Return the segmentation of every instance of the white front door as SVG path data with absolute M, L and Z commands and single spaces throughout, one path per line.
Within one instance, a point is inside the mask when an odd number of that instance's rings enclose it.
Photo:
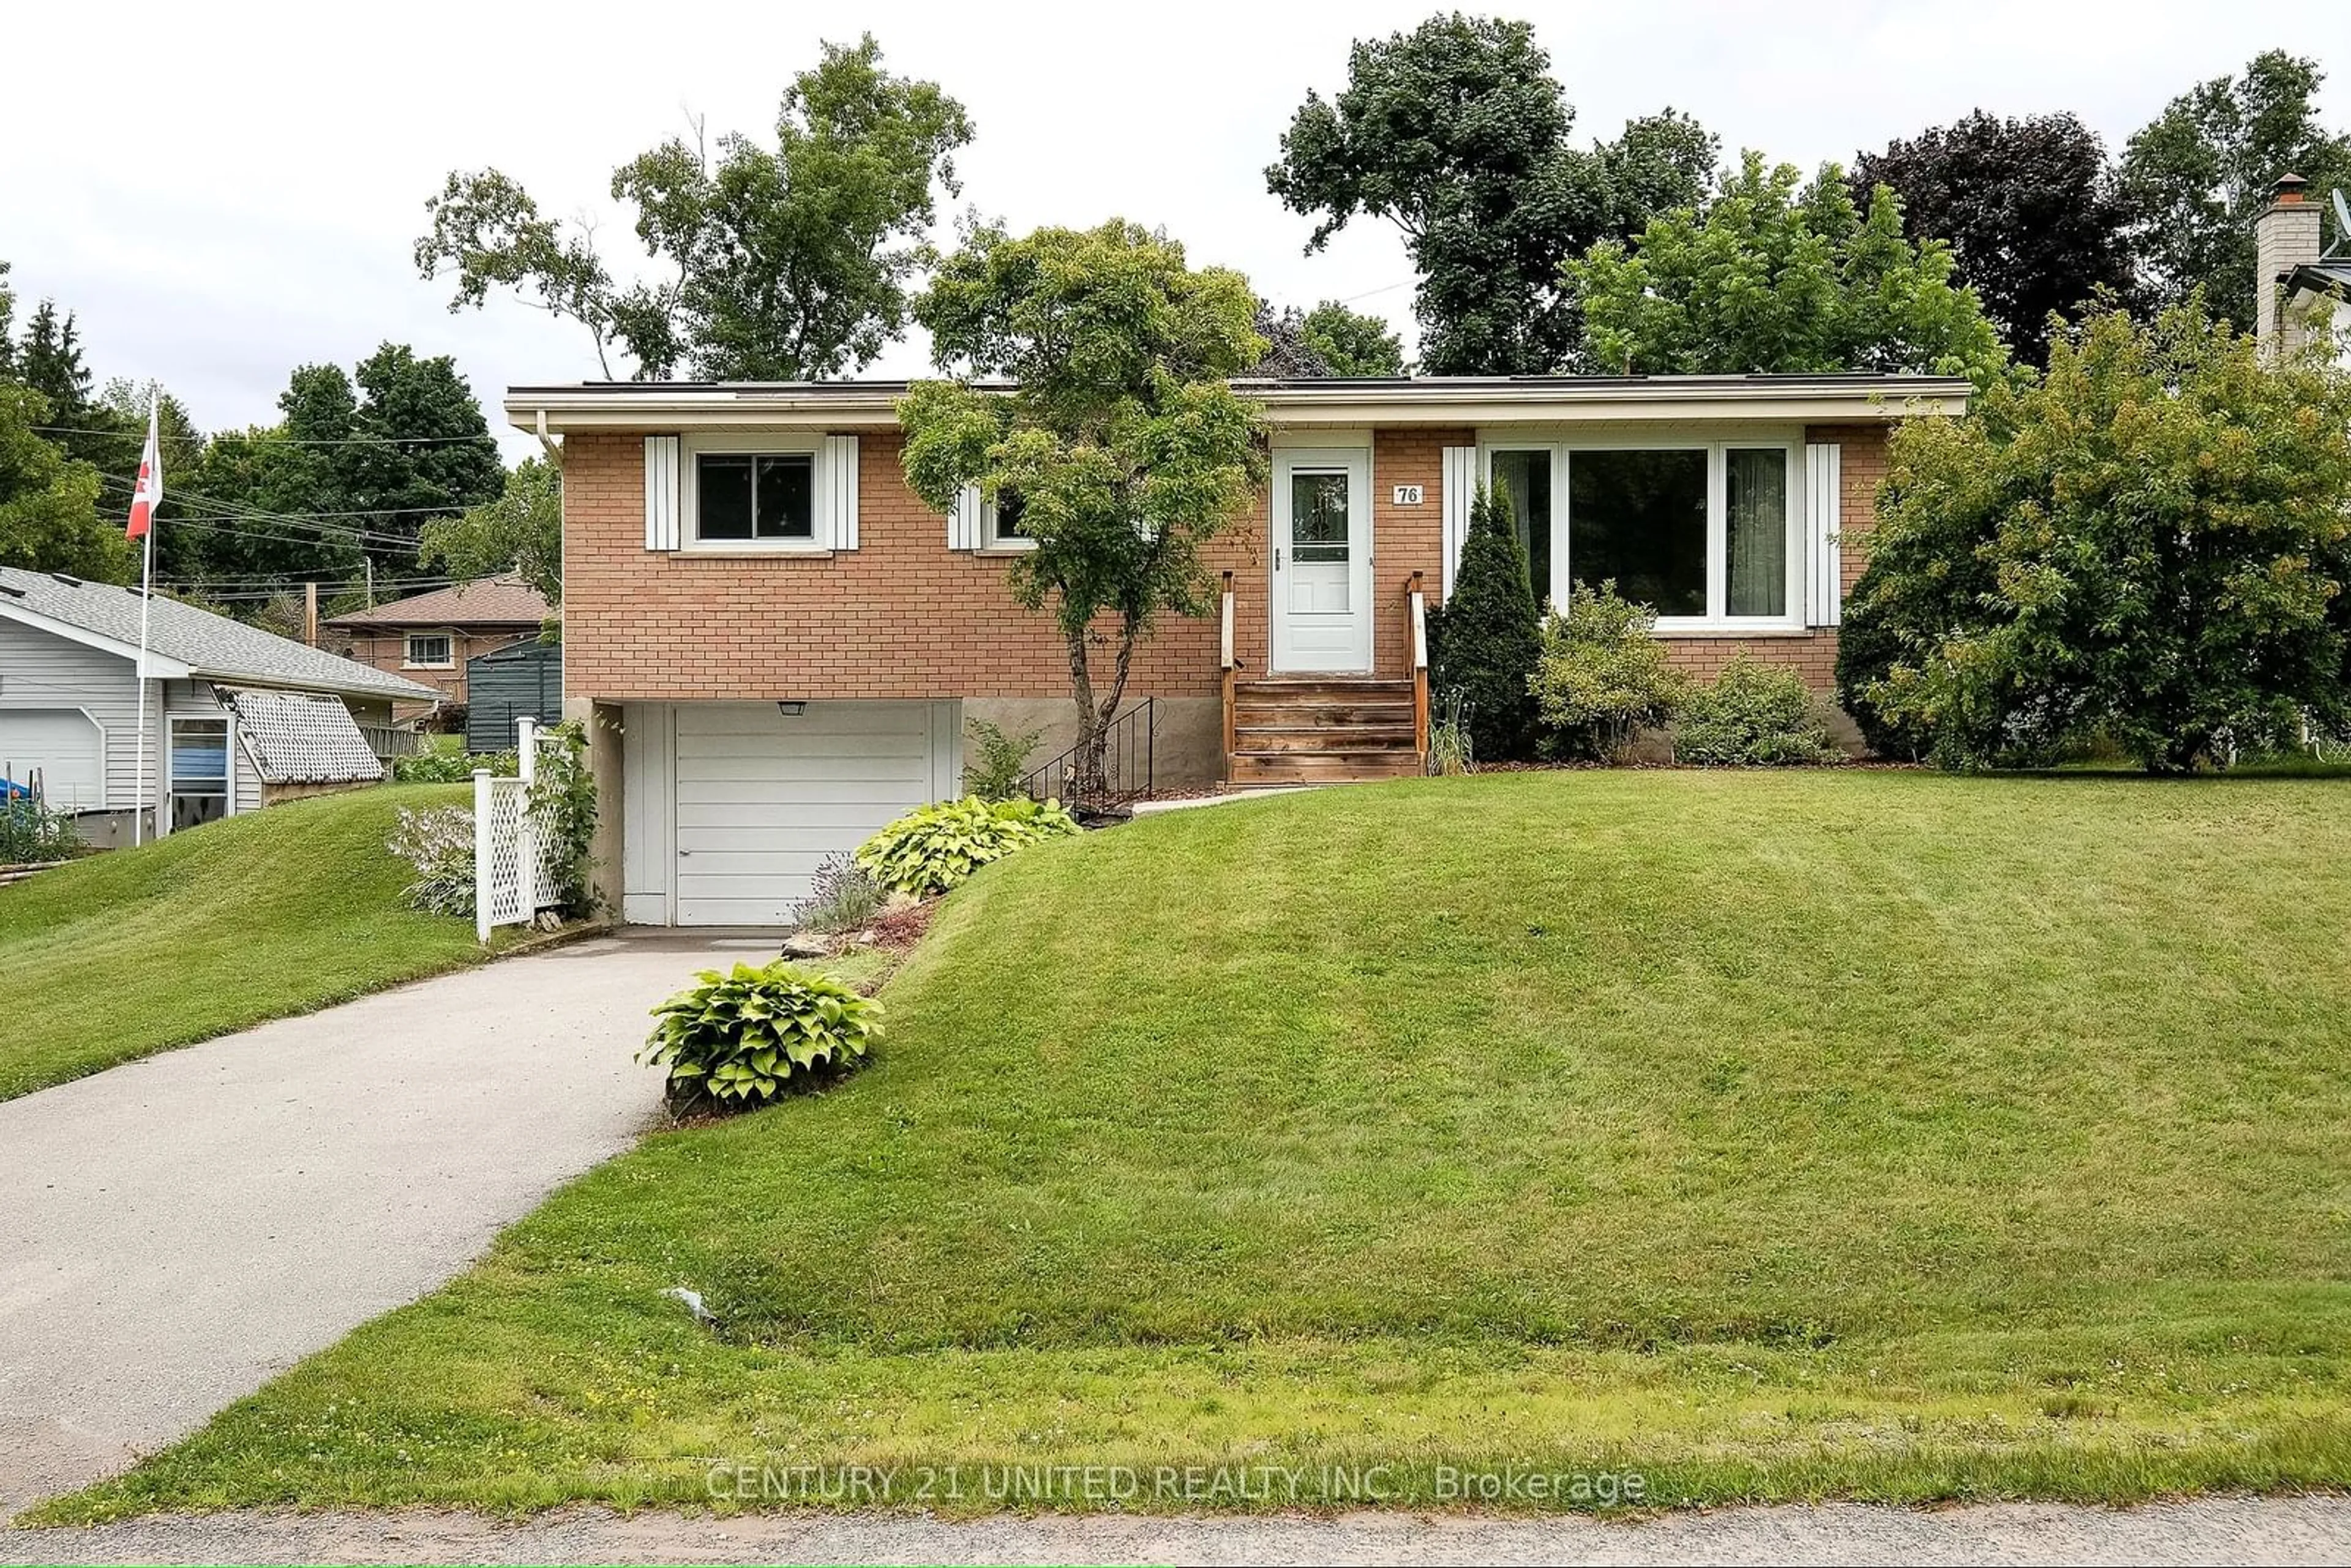
M 1275 453 L 1272 489 L 1270 672 L 1353 673 L 1372 669 L 1372 541 L 1369 453 L 1360 448 L 1285 450 Z

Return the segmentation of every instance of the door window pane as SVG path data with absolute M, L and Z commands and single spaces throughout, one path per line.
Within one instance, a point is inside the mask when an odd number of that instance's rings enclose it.
M 1292 472 L 1290 545 L 1294 562 L 1343 562 L 1349 559 L 1350 532 L 1348 514 L 1349 485 L 1345 471 L 1301 471 Z
M 1727 452 L 1728 614 L 1734 616 L 1783 616 L 1787 611 L 1788 543 L 1787 451 L 1777 449 L 1733 449 Z
M 1612 579 L 1623 598 L 1649 605 L 1659 616 L 1701 616 L 1707 610 L 1707 515 L 1708 455 L 1704 450 L 1576 452 L 1570 455 L 1569 565 L 1574 580 L 1592 587 Z
M 228 787 L 228 727 L 226 719 L 173 719 L 170 723 L 170 821 L 174 830 L 217 820 L 226 815 Z
M 1491 482 L 1497 492 L 1506 497 L 1519 539 L 1529 559 L 1531 587 L 1538 602 L 1548 599 L 1552 591 L 1552 454 L 1546 450 L 1495 452 L 1491 465 Z

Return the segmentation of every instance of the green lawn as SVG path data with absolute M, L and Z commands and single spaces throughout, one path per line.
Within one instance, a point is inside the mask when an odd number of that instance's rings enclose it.
M 898 1465 L 891 1500 L 973 1509 L 1040 1483 L 1055 1504 L 1102 1495 L 1074 1474 L 998 1466 L 1281 1467 L 1301 1475 L 1259 1493 L 1145 1480 L 1127 1507 L 1325 1500 L 1366 1483 L 1388 1498 L 1446 1501 L 1444 1467 L 1639 1474 L 1649 1502 L 1820 1496 L 2129 1499 L 2183 1489 L 2351 1485 L 2351 784 L 1979 779 L 1856 771 L 1779 775 L 1573 771 L 1403 782 L 1176 813 L 1028 852 L 974 879 L 884 993 L 893 1031 L 875 1065 L 834 1091 L 715 1127 L 661 1134 L 562 1191 L 450 1288 L 368 1326 L 120 1480 L 47 1507 L 48 1521 L 226 1504 L 704 1502 L 716 1466 L 768 1466 L 767 1501 L 795 1496 L 794 1465 Z M 714 1334 L 662 1292 L 698 1289 L 720 1318 Z
M 480 957 L 470 921 L 415 914 L 398 896 L 413 873 L 384 848 L 398 807 L 464 803 L 463 785 L 373 789 L 298 801 L 178 833 L 141 848 L 99 854 L 0 891 L 0 1099 L 7 1099 L 148 1054 L 459 966 Z

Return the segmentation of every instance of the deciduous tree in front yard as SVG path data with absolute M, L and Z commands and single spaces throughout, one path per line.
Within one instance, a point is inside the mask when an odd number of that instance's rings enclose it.
M 1119 219 L 1087 231 L 1047 227 L 1018 240 L 998 227 L 979 228 L 945 265 L 913 309 L 932 338 L 935 363 L 957 379 L 917 382 L 899 402 L 905 473 L 914 490 L 944 513 L 971 484 L 999 507 L 1017 497 L 1022 531 L 1033 546 L 1014 557 L 1008 571 L 1014 596 L 1028 609 L 1050 608 L 1065 642 L 1078 729 L 1071 794 L 1081 800 L 1102 791 L 1107 727 L 1122 699 L 1136 644 L 1160 613 L 1205 614 L 1212 588 L 1198 547 L 1247 512 L 1264 466 L 1256 408 L 1225 383 L 1262 356 L 1267 343 L 1252 328 L 1258 300 L 1240 274 L 1219 268 L 1190 269 L 1180 244 Z M 1017 391 L 987 390 L 975 383 L 996 377 L 1017 382 Z M 1096 637 L 1109 648 L 1109 669 L 1096 667 Z
M 2314 359 L 2272 368 L 2252 340 L 2205 315 L 2199 298 L 2142 329 L 2118 310 L 2095 319 L 2055 341 L 2046 378 L 2037 386 L 1995 385 L 1964 420 L 1911 422 L 1896 434 L 1869 565 L 1848 612 L 1885 665 L 1841 669 L 1840 685 L 1947 761 L 1970 766 L 2045 759 L 2095 735 L 2109 737 L 2153 771 L 2186 770 L 2296 733 L 2304 717 L 2339 730 L 2351 710 L 2351 378 Z

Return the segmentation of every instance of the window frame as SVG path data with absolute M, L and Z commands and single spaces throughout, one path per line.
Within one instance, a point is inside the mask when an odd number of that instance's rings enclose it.
M 1583 432 L 1550 427 L 1490 427 L 1478 432 L 1476 473 L 1480 485 L 1490 485 L 1496 453 L 1547 451 L 1551 455 L 1551 583 L 1536 588 L 1555 608 L 1565 604 L 1573 577 L 1570 531 L 1571 467 L 1578 452 L 1700 450 L 1707 454 L 1706 613 L 1657 617 L 1654 630 L 1659 636 L 1799 634 L 1806 631 L 1803 593 L 1808 506 L 1804 431 L 1782 425 L 1722 427 L 1686 425 Z M 1787 464 L 1784 613 L 1775 616 L 1729 615 L 1728 453 L 1732 450 L 1781 449 Z
M 766 431 L 687 434 L 681 441 L 679 487 L 680 523 L 679 553 L 741 555 L 832 555 L 833 549 L 825 509 L 827 461 L 822 434 Z M 705 538 L 700 535 L 699 468 L 703 455 L 807 456 L 810 463 L 810 536 L 804 538 Z
M 174 802 L 183 795 L 190 800 L 216 799 L 223 800 L 222 818 L 237 816 L 236 765 L 237 728 L 235 714 L 223 710 L 215 713 L 167 711 L 164 716 L 161 799 L 155 805 L 159 838 L 174 831 Z M 223 766 L 219 790 L 183 791 L 177 760 L 176 735 L 178 727 L 186 723 L 221 726 Z
M 455 651 L 456 635 L 454 631 L 423 632 L 411 631 L 403 632 L 402 669 L 451 670 L 456 666 Z M 446 644 L 447 656 L 438 661 L 416 658 L 415 653 L 418 641 L 437 639 Z
M 1036 539 L 1024 534 L 1007 535 L 999 532 L 998 501 L 983 493 L 979 511 L 977 550 L 984 553 L 1000 554 L 1019 553 L 1034 550 L 1039 543 Z

